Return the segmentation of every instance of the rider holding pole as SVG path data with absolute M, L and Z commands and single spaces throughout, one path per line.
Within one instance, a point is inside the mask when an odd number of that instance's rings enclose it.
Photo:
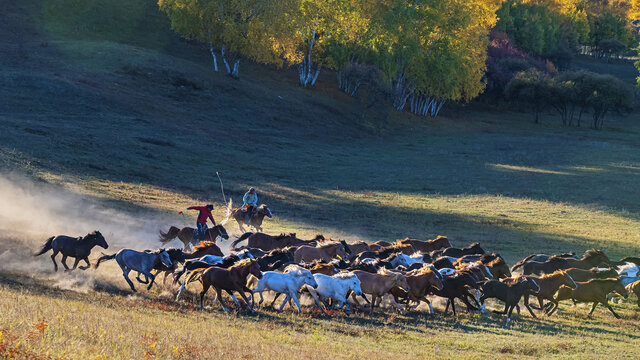
M 209 204 L 205 206 L 191 206 L 184 210 L 179 212 L 179 214 L 183 214 L 184 211 L 189 210 L 198 210 L 199 212 L 196 225 L 197 227 L 197 240 L 202 240 L 207 229 L 207 219 L 210 219 L 214 227 L 216 224 L 211 212 L 214 207 L 210 204 Z
M 254 188 L 250 186 L 250 188 L 243 198 L 243 205 L 245 216 L 244 214 L 246 224 L 250 223 L 253 211 L 257 207 L 257 203 L 258 199 Z

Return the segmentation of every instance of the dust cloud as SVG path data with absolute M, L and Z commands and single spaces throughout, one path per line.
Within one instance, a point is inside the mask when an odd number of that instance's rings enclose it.
M 42 246 L 48 237 L 56 235 L 83 236 L 94 230 L 98 230 L 103 234 L 109 245 L 107 250 L 97 247 L 93 249 L 90 259 L 93 264 L 101 252 L 113 253 L 124 247 L 140 250 L 157 248 L 161 246 L 158 240 L 158 230 L 166 230 L 171 223 L 171 218 L 157 213 L 141 211 L 135 214 L 129 213 L 111 208 L 102 201 L 89 196 L 85 196 L 47 184 L 40 184 L 19 175 L 9 174 L 0 174 L 0 270 L 19 273 L 40 278 L 48 278 L 57 288 L 85 292 L 98 286 L 103 281 L 119 277 L 118 283 L 123 281 L 118 267 L 114 266 L 101 267 L 96 271 L 92 270 L 67 272 L 61 271 L 54 273 L 49 252 L 37 257 L 31 255 Z M 180 242 L 175 240 L 166 246 L 182 246 Z M 69 259 L 66 264 L 71 265 L 74 259 Z M 60 255 L 57 259 L 60 266 Z

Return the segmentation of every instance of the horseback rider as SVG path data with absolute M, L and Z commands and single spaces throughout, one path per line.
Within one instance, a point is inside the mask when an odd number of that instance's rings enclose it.
M 210 219 L 213 225 L 216 226 L 216 223 L 212 215 L 213 205 L 209 204 L 205 206 L 191 206 L 184 210 L 179 212 L 179 214 L 183 214 L 184 211 L 189 210 L 198 210 L 199 212 L 196 224 L 197 228 L 194 232 L 194 240 L 202 240 L 207 229 L 207 219 Z
M 244 219 L 246 224 L 249 224 L 251 220 L 252 214 L 255 208 L 257 208 L 257 203 L 258 199 L 254 188 L 250 187 L 248 191 L 243 198 L 243 205 Z

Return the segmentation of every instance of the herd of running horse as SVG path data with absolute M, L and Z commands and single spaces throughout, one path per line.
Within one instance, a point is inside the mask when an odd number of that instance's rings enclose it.
M 486 251 L 477 243 L 461 248 L 452 247 L 448 237 L 440 236 L 432 240 L 402 239 L 394 242 L 350 243 L 317 236 L 310 240 L 298 239 L 295 233 L 273 236 L 259 232 L 244 234 L 232 243 L 231 254 L 224 255 L 215 240 L 230 238 L 221 224 L 209 230 L 212 241 L 202 241 L 191 249 L 187 241 L 184 249 L 172 248 L 141 251 L 126 249 L 98 258 L 95 269 L 104 261 L 115 259 L 132 291 L 137 291 L 129 276 L 130 271 L 137 272 L 137 281 L 151 288 L 157 275 L 164 272 L 164 284 L 171 276 L 175 288 L 179 286 L 177 301 L 189 283 L 201 282 L 200 306 L 204 308 L 204 298 L 210 287 L 216 291 L 216 301 L 227 311 L 222 292 L 226 292 L 237 306 L 254 311 L 256 294 L 260 296 L 259 304 L 263 302 L 263 292 L 269 290 L 275 293 L 271 308 L 281 294 L 286 295 L 279 308 L 281 312 L 287 303 L 301 312 L 300 297 L 307 293 L 323 313 L 328 309 L 343 309 L 349 315 L 352 305 L 371 313 L 386 298 L 391 306 L 401 312 L 416 308 L 422 303 L 427 304 L 430 314 L 435 314 L 430 302 L 430 296 L 445 298 L 447 302 L 444 313 L 450 308 L 456 316 L 455 300 L 461 301 L 469 311 L 485 311 L 484 301 L 492 297 L 505 303 L 505 310 L 493 312 L 506 315 L 509 324 L 514 308 L 520 313 L 520 300 L 533 318 L 536 313 L 550 315 L 556 311 L 561 300 L 592 303 L 589 317 L 600 303 L 619 319 L 609 302 L 613 295 L 626 297 L 633 292 L 640 299 L 639 257 L 629 257 L 612 262 L 603 251 L 592 249 L 579 256 L 572 252 L 558 255 L 534 254 L 523 259 L 510 268 L 498 253 Z M 75 269 L 81 260 L 85 262 L 84 271 L 90 267 L 89 255 L 94 246 L 109 247 L 99 230 L 82 237 L 57 236 L 49 238 L 35 256 L 53 250 L 52 259 L 57 272 L 56 255 L 61 252 L 63 266 L 69 271 Z M 161 233 L 161 240 L 164 244 L 179 233 L 177 229 L 170 233 Z M 76 258 L 71 269 L 66 264 L 67 257 Z M 513 276 L 515 270 L 522 271 L 521 275 Z M 247 246 L 237 246 L 246 239 Z M 238 301 L 236 294 L 240 295 L 244 303 Z M 532 297 L 538 304 L 529 303 Z

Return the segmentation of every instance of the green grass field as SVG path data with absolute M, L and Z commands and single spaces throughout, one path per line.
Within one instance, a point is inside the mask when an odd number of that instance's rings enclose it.
M 226 195 L 237 203 L 248 186 L 255 186 L 276 217 L 265 222 L 265 233 L 296 232 L 303 239 L 318 233 L 351 241 L 392 240 L 407 236 L 425 239 L 446 234 L 457 247 L 477 241 L 487 250 L 500 252 L 510 264 L 533 252 L 559 252 L 601 248 L 613 259 L 640 254 L 640 126 L 638 113 L 607 119 L 604 131 L 561 127 L 553 114 L 545 114 L 541 125 L 532 124 L 531 114 L 478 109 L 474 106 L 447 106 L 436 120 L 392 112 L 364 111 L 361 103 L 337 91 L 335 75 L 324 71 L 315 90 L 303 90 L 296 85 L 296 71 L 241 63 L 240 81 L 213 72 L 207 49 L 177 39 L 152 1 L 114 1 L 86 7 L 91 1 L 25 1 L 6 4 L 0 19 L 0 233 L 0 358 L 286 358 L 637 358 L 640 318 L 635 296 L 614 307 L 624 318 L 617 320 L 601 307 L 587 320 L 588 307 L 563 304 L 557 317 L 535 319 L 524 313 L 509 327 L 501 316 L 460 313 L 458 318 L 416 311 L 403 316 L 389 311 L 374 317 L 361 313 L 323 317 L 308 307 L 302 316 L 288 309 L 282 314 L 263 308 L 255 316 L 241 312 L 226 316 L 216 305 L 204 312 L 196 310 L 194 296 L 175 303 L 172 289 L 160 287 L 130 295 L 115 263 L 82 273 L 54 274 L 48 256 L 33 259 L 28 255 L 52 233 L 83 234 L 96 228 L 105 230 L 112 249 L 157 247 L 156 232 L 170 225 L 191 226 L 194 218 L 180 218 L 177 211 L 195 202 L 214 202 L 217 220 L 225 216 L 216 171 L 223 177 Z M 623 77 L 634 83 L 635 69 L 629 64 L 599 64 L 580 59 L 577 65 Z M 227 228 L 238 236 L 239 230 L 230 222 Z

